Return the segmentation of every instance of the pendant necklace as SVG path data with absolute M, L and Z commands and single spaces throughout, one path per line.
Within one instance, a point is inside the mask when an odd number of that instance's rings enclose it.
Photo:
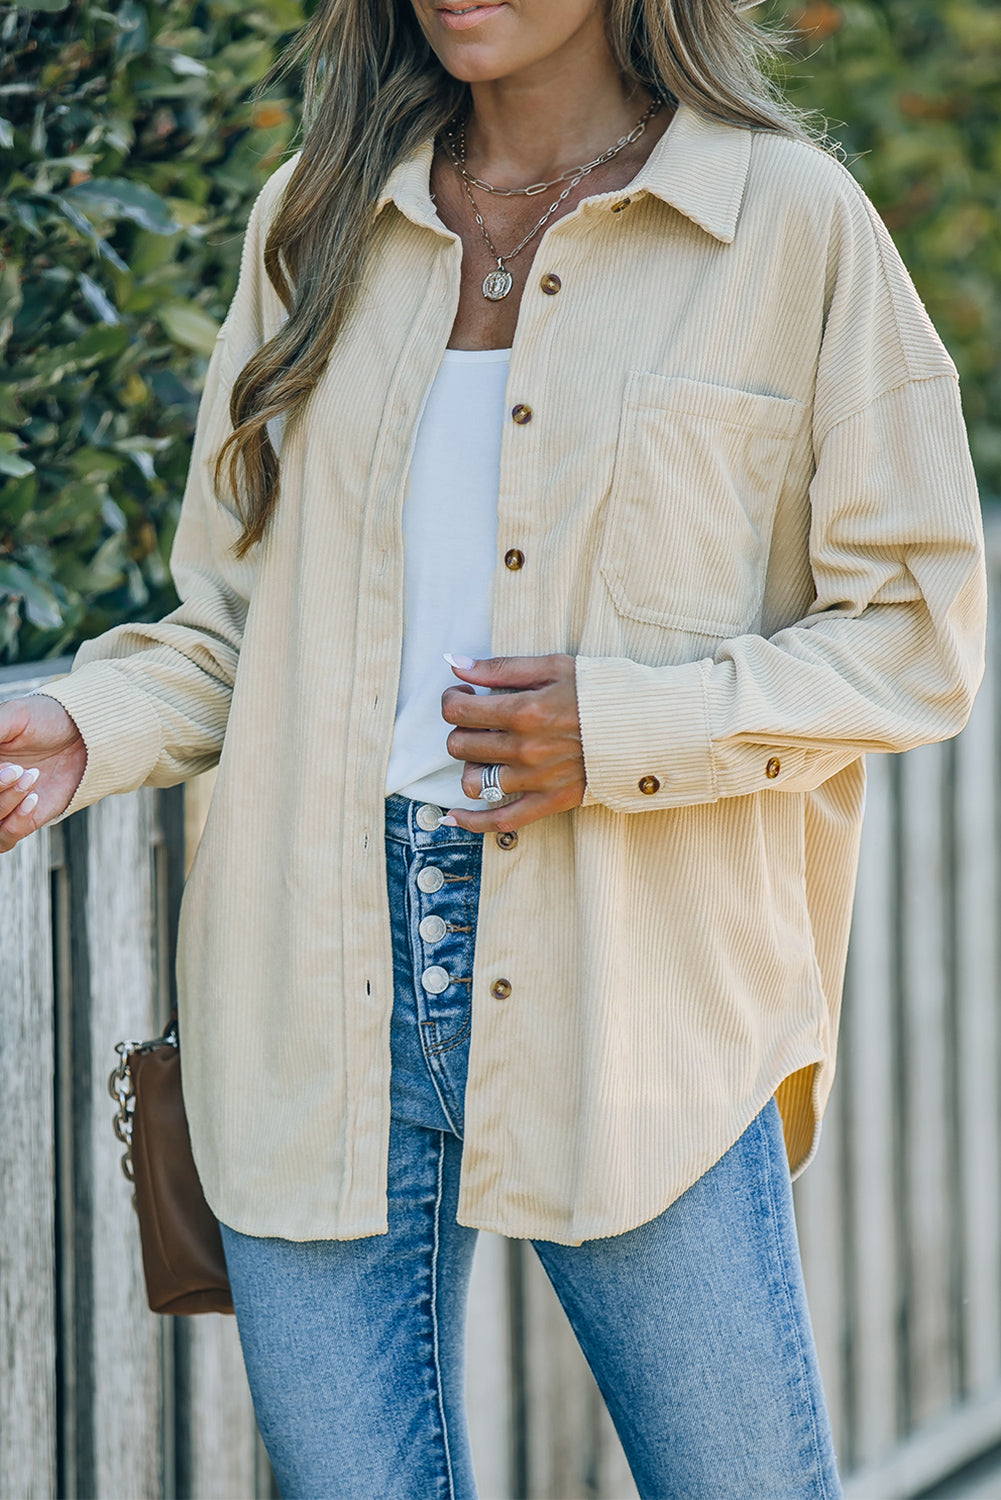
M 513 285 L 513 278 L 505 263 L 514 259 L 540 231 L 579 183 L 597 167 L 611 160 L 641 136 L 649 121 L 662 105 L 660 99 L 654 99 L 632 130 L 599 157 L 579 167 L 570 169 L 551 181 L 532 184 L 527 188 L 498 189 L 468 173 L 465 161 L 465 127 L 463 122 L 454 133 L 445 133 L 442 138 L 446 151 L 469 201 L 474 217 L 497 267 L 486 275 L 482 284 L 483 297 L 491 301 L 500 301 L 508 295 Z M 534 196 L 561 183 L 566 183 L 560 194 L 534 226 L 512 250 L 503 254 L 496 249 L 472 193 L 473 185 L 501 197 Z

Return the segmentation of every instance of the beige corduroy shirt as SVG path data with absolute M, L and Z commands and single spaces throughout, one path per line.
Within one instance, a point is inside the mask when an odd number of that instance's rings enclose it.
M 503 432 L 492 614 L 494 654 L 574 654 L 588 789 L 584 806 L 525 827 L 511 849 L 485 839 L 459 1218 L 468 1225 L 570 1243 L 620 1232 L 656 1216 L 724 1153 L 777 1089 L 794 1171 L 811 1156 L 831 1081 L 864 790 L 864 751 L 900 751 L 959 731 L 981 675 L 985 593 L 979 513 L 953 369 L 880 222 L 847 171 L 820 151 L 775 135 L 709 123 L 684 106 L 627 191 L 591 197 L 544 233 L 520 310 L 506 399 L 520 414 Z M 384 1232 L 393 976 L 381 820 L 404 622 L 402 507 L 416 425 L 456 315 L 461 249 L 429 201 L 430 144 L 395 171 L 384 193 L 357 302 L 304 419 L 284 432 L 281 502 L 267 540 L 242 564 L 228 551 L 240 528 L 212 491 L 211 460 L 228 430 L 227 397 L 235 373 L 282 317 L 261 265 L 264 236 L 290 167 L 265 186 L 249 224 L 239 288 L 212 359 L 172 565 L 182 605 L 161 623 L 121 626 L 81 648 L 71 676 L 47 689 L 76 718 L 90 755 L 70 813 L 109 793 L 178 782 L 220 762 L 213 802 L 184 900 L 178 959 L 185 1091 L 196 1158 L 210 1204 L 227 1224 L 256 1235 L 347 1238 Z

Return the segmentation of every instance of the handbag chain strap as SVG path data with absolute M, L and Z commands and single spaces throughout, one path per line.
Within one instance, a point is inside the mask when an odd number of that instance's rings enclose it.
M 115 1135 L 126 1148 L 121 1161 L 123 1173 L 130 1183 L 135 1181 L 131 1152 L 133 1121 L 136 1099 L 130 1064 L 133 1054 L 164 1045 L 178 1047 L 176 1019 L 171 1022 L 164 1034 L 146 1041 L 121 1041 L 114 1047 L 120 1061 L 111 1073 L 108 1082 L 108 1091 L 117 1108 L 113 1123 Z

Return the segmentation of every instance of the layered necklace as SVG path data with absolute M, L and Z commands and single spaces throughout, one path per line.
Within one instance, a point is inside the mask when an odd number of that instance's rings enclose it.
M 523 188 L 500 189 L 469 173 L 466 163 L 465 121 L 458 122 L 442 134 L 443 144 L 468 199 L 475 219 L 490 253 L 497 263 L 497 267 L 486 275 L 482 284 L 483 295 L 489 301 L 499 301 L 506 297 L 512 288 L 513 278 L 505 263 L 513 260 L 536 236 L 579 183 L 595 169 L 610 161 L 642 135 L 651 119 L 661 107 L 661 101 L 655 98 L 630 132 L 596 158 L 578 167 L 568 169 L 552 180 L 535 183 Z M 500 253 L 495 246 L 473 196 L 473 186 L 499 197 L 533 197 L 561 184 L 566 183 L 559 195 L 533 227 L 511 251 Z

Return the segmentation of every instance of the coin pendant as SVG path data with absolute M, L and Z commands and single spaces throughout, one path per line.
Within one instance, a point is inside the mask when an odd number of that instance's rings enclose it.
M 507 296 L 513 286 L 513 279 L 511 273 L 502 266 L 489 273 L 483 280 L 482 289 L 484 297 L 489 300 L 498 301 Z

